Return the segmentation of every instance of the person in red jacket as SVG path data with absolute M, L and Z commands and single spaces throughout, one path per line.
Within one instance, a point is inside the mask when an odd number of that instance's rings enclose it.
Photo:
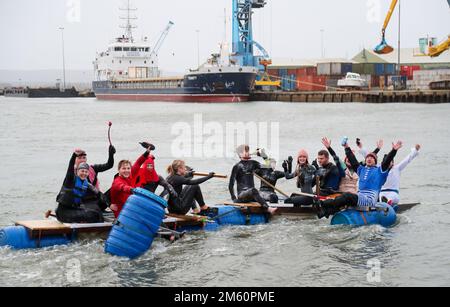
M 115 176 L 110 192 L 111 198 L 111 205 L 110 207 L 114 214 L 117 219 L 119 215 L 129 196 L 131 196 L 134 188 L 135 188 L 135 177 L 137 176 L 142 165 L 147 159 L 151 153 L 151 148 L 149 148 L 143 155 L 139 157 L 137 161 L 133 165 L 129 160 L 124 160 L 120 161 L 118 166 L 119 174 Z
M 155 168 L 155 157 L 151 154 L 144 163 L 140 169 L 138 174 L 135 178 L 135 182 L 134 186 L 140 188 L 146 189 L 152 193 L 155 193 L 158 187 L 160 186 L 164 188 L 164 190 L 160 196 L 169 194 L 174 197 L 178 196 L 173 187 L 161 176 L 157 172 Z

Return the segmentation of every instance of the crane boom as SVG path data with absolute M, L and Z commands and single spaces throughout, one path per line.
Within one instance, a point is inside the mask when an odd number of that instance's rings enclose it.
M 444 52 L 450 49 L 450 35 L 445 41 L 438 45 L 429 47 L 429 54 L 427 54 L 431 57 L 437 57 L 439 56 Z
M 391 3 L 387 16 L 386 16 L 382 31 L 385 32 L 389 24 L 396 7 L 398 3 L 398 0 L 393 0 Z
M 386 42 L 385 33 L 399 0 L 392 0 L 389 10 L 384 22 L 382 30 L 382 40 L 380 44 L 379 45 L 375 47 L 374 52 L 378 54 L 388 54 L 390 53 L 395 49 L 392 47 Z
M 161 35 L 155 45 L 153 49 L 151 54 L 157 56 L 159 52 L 159 51 L 168 35 L 170 31 L 170 30 L 174 24 L 172 21 L 169 21 L 168 25 L 166 27 L 163 31 Z

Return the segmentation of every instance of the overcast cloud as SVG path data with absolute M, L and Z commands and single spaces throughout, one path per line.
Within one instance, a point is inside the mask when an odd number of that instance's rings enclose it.
M 104 49 L 112 38 L 122 34 L 119 8 L 124 0 L 0 0 L 0 7 L 0 69 L 24 70 L 45 69 L 56 69 L 61 67 L 61 41 L 58 27 L 65 26 L 67 69 L 91 69 L 96 52 Z M 321 54 L 320 28 L 325 30 L 326 57 L 352 57 L 363 47 L 372 48 L 379 42 L 381 25 L 391 0 L 317 0 L 313 1 L 297 0 L 268 0 L 268 6 L 256 12 L 254 21 L 255 37 L 270 53 L 273 58 L 318 58 Z M 138 7 L 135 36 L 147 36 L 154 42 L 169 20 L 176 22 L 160 53 L 160 65 L 163 70 L 182 72 L 187 68 L 197 66 L 196 28 L 200 30 L 201 42 L 201 56 L 203 60 L 211 53 L 215 51 L 224 34 L 224 7 L 230 15 L 232 0 L 133 0 L 133 5 Z M 419 37 L 429 34 L 443 40 L 450 32 L 450 12 L 447 0 L 402 0 L 403 42 L 404 47 L 417 47 Z M 388 32 L 389 43 L 397 44 L 397 13 Z M 80 17 L 76 13 L 77 1 L 80 1 Z M 232 27 L 229 23 L 228 36 Z

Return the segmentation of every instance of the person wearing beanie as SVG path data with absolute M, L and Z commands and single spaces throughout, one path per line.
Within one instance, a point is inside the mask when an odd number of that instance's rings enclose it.
M 104 172 L 108 171 L 114 167 L 114 157 L 116 150 L 114 146 L 110 145 L 108 151 L 109 155 L 108 160 L 105 164 L 101 164 L 89 165 L 89 174 L 88 178 L 89 182 L 96 187 L 96 189 L 100 190 L 100 183 L 98 179 L 98 174 Z M 79 164 L 83 163 L 87 163 L 87 152 L 81 149 L 76 149 L 75 152 L 77 155 L 75 162 L 75 169 L 78 169 Z
M 289 172 L 289 168 L 292 169 L 291 163 L 292 159 L 285 160 L 284 167 L 286 173 L 287 171 L 286 178 L 289 179 L 297 178 L 297 186 L 301 191 L 303 193 L 314 194 L 313 189 L 316 183 L 316 173 L 317 169 L 309 163 L 309 155 L 307 151 L 301 148 L 297 156 L 297 165 L 295 171 L 292 173 Z M 312 205 L 313 199 L 309 197 L 301 196 L 296 196 L 295 192 L 291 197 L 285 200 L 285 203 L 289 203 L 294 204 L 295 207 L 308 206 Z
M 393 206 L 399 205 L 400 201 L 400 179 L 402 173 L 405 169 L 415 158 L 419 156 L 419 152 L 422 146 L 418 144 L 413 148 L 412 148 L 410 153 L 403 161 L 396 165 L 395 165 L 393 160 L 392 162 L 392 168 L 385 184 L 382 188 L 380 195 L 380 200 Z
M 81 152 L 75 150 L 69 162 L 69 165 L 63 185 L 57 197 L 58 209 L 57 207 L 56 214 L 57 218 L 60 222 L 67 223 L 98 223 L 103 222 L 103 216 L 100 208 L 98 204 L 103 199 L 103 195 L 88 181 L 90 166 L 85 162 L 80 162 L 75 170 L 76 160 Z
M 238 203 L 243 203 L 258 202 L 268 213 L 273 214 L 275 213 L 276 209 L 270 208 L 265 199 L 261 195 L 259 191 L 255 188 L 254 173 L 259 171 L 262 169 L 262 165 L 258 162 L 251 159 L 250 149 L 248 145 L 242 145 L 237 148 L 236 152 L 240 158 L 240 162 L 233 167 L 229 183 L 229 191 L 233 202 Z M 237 194 L 236 196 L 234 187 L 237 183 Z
M 348 144 L 344 144 L 346 155 L 353 169 L 359 175 L 359 190 L 357 194 L 347 193 L 332 200 L 324 200 L 326 201 L 315 200 L 314 204 L 318 212 L 318 218 L 328 217 L 338 212 L 345 207 L 374 207 L 377 203 L 382 187 L 386 182 L 391 168 L 391 164 L 395 157 L 399 149 L 401 149 L 403 145 L 401 141 L 396 142 L 398 143 L 393 143 L 391 152 L 390 152 L 379 167 L 377 164 L 377 155 L 372 153 L 366 156 L 365 165 L 359 162 L 356 158 L 352 150 Z

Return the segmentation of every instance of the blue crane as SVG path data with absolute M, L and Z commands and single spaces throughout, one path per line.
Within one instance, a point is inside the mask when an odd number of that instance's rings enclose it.
M 253 10 L 265 7 L 267 3 L 266 0 L 233 0 L 233 30 L 232 59 L 238 64 L 242 66 L 250 66 L 259 67 L 261 71 L 265 69 L 261 64 L 261 60 L 269 60 L 269 55 L 263 47 L 253 39 L 253 33 L 252 20 Z M 254 51 L 254 46 L 261 52 L 262 56 L 255 56 Z

